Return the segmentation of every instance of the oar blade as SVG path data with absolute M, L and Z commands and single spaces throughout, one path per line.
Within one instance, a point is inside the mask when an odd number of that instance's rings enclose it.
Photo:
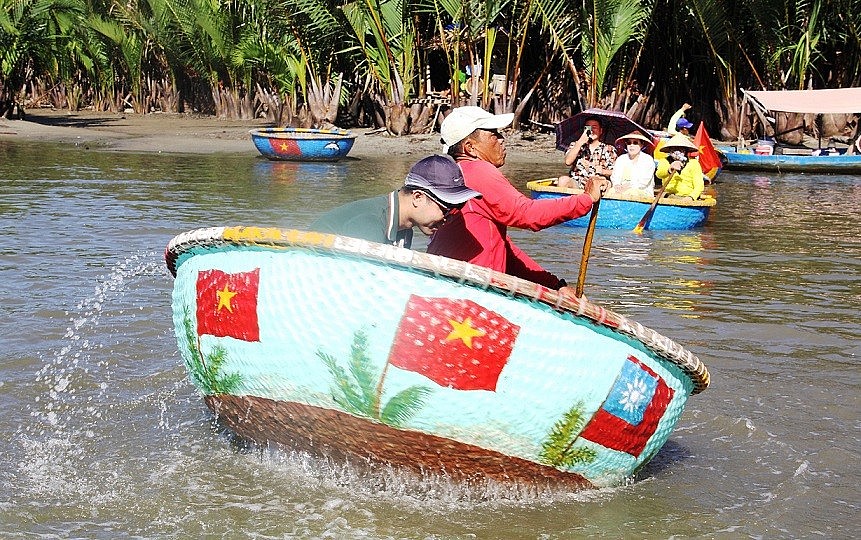
M 636 234 L 642 234 L 650 221 L 653 214 L 658 204 L 664 193 L 666 186 L 662 186 L 649 208 L 632 231 Z

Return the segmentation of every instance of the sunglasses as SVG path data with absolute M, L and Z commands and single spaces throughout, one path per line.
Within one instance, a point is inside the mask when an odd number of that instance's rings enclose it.
M 462 205 L 453 205 L 455 206 L 448 205 L 439 200 L 428 192 L 422 191 L 428 199 L 434 203 L 439 207 L 443 214 L 443 219 L 447 219 L 461 208 L 462 208 Z
M 483 131 L 489 133 L 498 139 L 502 139 L 503 135 L 500 133 L 498 129 L 493 129 L 477 128 L 481 131 Z

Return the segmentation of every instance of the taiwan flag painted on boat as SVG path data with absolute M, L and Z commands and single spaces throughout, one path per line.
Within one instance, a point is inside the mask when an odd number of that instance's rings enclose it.
M 443 298 L 433 298 L 411 295 L 408 300 L 391 349 L 388 361 L 393 366 L 418 373 L 442 386 L 462 390 L 482 390 L 495 391 L 500 374 L 512 352 L 520 327 L 499 314 L 470 300 Z
M 211 335 L 221 337 L 231 337 L 246 341 L 259 341 L 259 329 L 257 309 L 260 270 L 258 268 L 248 272 L 228 273 L 214 269 L 199 272 L 196 280 L 197 303 L 197 335 Z
M 618 377 L 603 404 L 580 434 L 584 438 L 605 447 L 638 457 L 657 428 L 674 394 L 673 389 L 669 388 L 662 378 L 651 369 L 633 356 L 629 356 L 625 362 Z

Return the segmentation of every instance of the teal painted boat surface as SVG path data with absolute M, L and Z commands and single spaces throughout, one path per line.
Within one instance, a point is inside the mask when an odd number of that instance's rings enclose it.
M 712 197 L 695 201 L 665 197 L 660 200 L 646 229 L 655 230 L 686 230 L 703 226 L 707 221 L 711 210 L 716 204 L 716 200 Z M 601 198 L 596 226 L 597 228 L 633 230 L 648 210 L 654 199 L 642 197 L 626 197 L 607 195 Z M 551 185 L 549 180 L 529 181 L 526 186 L 531 192 L 533 199 L 561 198 L 581 191 L 568 188 L 561 188 Z M 563 225 L 575 227 L 588 227 L 591 212 L 582 217 L 564 222 Z
M 347 130 L 333 129 L 287 128 L 264 128 L 249 131 L 253 142 L 260 153 L 266 157 L 273 160 L 310 161 L 335 161 L 345 157 L 351 149 L 357 136 Z
M 451 476 L 458 479 L 558 485 L 580 488 L 617 485 L 627 480 L 658 452 L 672 432 L 690 396 L 708 387 L 709 372 L 696 356 L 668 338 L 597 305 L 564 296 L 536 284 L 470 264 L 397 247 L 339 236 L 290 230 L 236 227 L 193 230 L 175 237 L 166 248 L 166 263 L 175 276 L 172 305 L 177 342 L 190 378 L 220 422 L 244 438 L 285 448 Z
M 861 174 L 861 155 L 857 154 L 845 155 L 797 155 L 781 154 L 763 155 L 750 152 L 737 152 L 734 147 L 719 147 L 718 150 L 726 157 L 726 169 L 731 170 L 781 172 L 797 172 L 847 174 Z

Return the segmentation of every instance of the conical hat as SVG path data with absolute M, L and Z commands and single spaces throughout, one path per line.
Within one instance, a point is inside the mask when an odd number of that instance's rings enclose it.
M 676 134 L 667 141 L 662 147 L 662 149 L 671 148 L 685 148 L 691 150 L 698 150 L 697 146 L 694 145 L 688 137 L 682 134 Z
M 647 144 L 652 145 L 652 140 L 638 132 L 632 132 L 627 134 L 616 139 L 616 143 L 618 144 L 628 139 L 637 139 L 643 141 Z

